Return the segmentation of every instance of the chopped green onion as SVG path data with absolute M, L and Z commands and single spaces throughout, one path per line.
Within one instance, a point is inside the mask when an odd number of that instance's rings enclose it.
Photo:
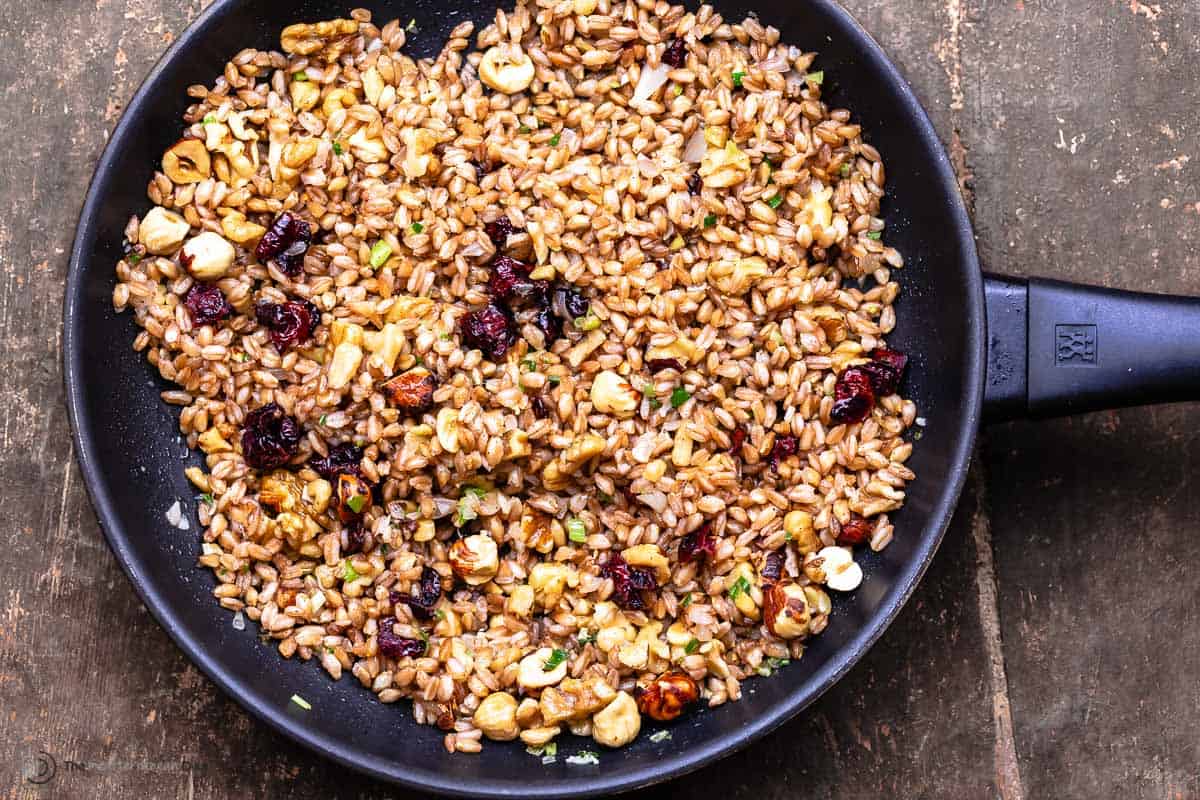
M 309 80 L 307 73 L 303 69 L 293 74 L 293 81 L 304 82 Z
M 549 143 L 551 147 L 558 146 L 561 140 L 561 133 L 556 133 L 550 138 Z
M 205 503 L 209 505 L 214 505 L 215 503 L 213 495 L 210 493 L 205 493 L 200 495 L 200 499 Z
M 547 672 L 554 670 L 567 659 L 568 655 L 566 650 L 555 648 L 552 652 L 551 656 L 544 662 L 543 670 Z
M 580 752 L 565 759 L 566 763 L 573 765 L 597 765 L 600 763 L 598 754 L 592 751 L 580 751 Z
M 355 495 L 346 500 L 346 505 L 356 514 L 361 513 L 365 506 L 366 502 L 366 497 L 362 495 Z
M 842 164 L 839 170 L 841 177 L 848 177 L 851 173 L 852 168 L 850 163 L 847 162 Z
M 238 355 L 239 362 L 244 363 L 250 361 L 250 356 L 244 352 L 240 352 Z
M 582 646 L 596 641 L 596 634 L 590 632 L 588 628 L 583 628 L 577 638 L 577 642 Z
M 672 735 L 670 731 L 666 730 L 661 730 L 656 732 L 648 737 L 651 742 L 658 743 L 671 739 Z
M 689 655 L 694 654 L 699 649 L 700 643 L 698 639 L 693 637 L 684 647 L 685 652 Z
M 771 669 L 776 670 L 789 664 L 790 664 L 790 660 L 784 658 L 770 657 L 766 660 L 768 665 Z
M 680 607 L 684 608 L 688 607 L 692 603 L 693 597 L 690 591 L 682 600 L 680 603 Z
M 537 365 L 534 359 L 530 358 L 526 358 L 520 362 L 521 367 L 527 371 L 536 371 Z
M 824 76 L 824 71 L 815 71 L 804 76 L 805 81 L 814 84 L 819 85 L 823 84 Z
M 347 582 L 357 580 L 360 576 L 354 568 L 349 559 L 344 560 L 344 572 L 345 578 L 343 579 Z
M 372 247 L 370 252 L 369 261 L 370 266 L 376 268 L 383 266 L 392 254 L 392 248 L 385 240 L 378 240 Z
M 728 596 L 730 600 L 735 600 L 742 594 L 749 591 L 751 587 L 749 580 L 742 574 L 728 590 Z
M 292 703 L 293 703 L 305 711 L 310 710 L 312 707 L 304 698 L 297 694 L 293 694 L 290 699 Z
M 215 123 L 218 121 L 215 115 L 209 112 L 202 120 L 202 124 L 210 124 Z
M 674 408 L 679 408 L 689 400 L 691 395 L 684 387 L 676 387 L 672 392 L 670 399 L 671 406 Z
M 568 538 L 572 541 L 579 543 L 585 542 L 587 537 L 585 523 L 577 517 L 573 517 L 567 520 L 566 526 L 568 533 Z
M 434 611 L 434 616 L 436 620 L 441 621 L 445 619 L 446 615 L 444 609 L 439 608 Z
M 675 84 L 674 88 L 674 92 L 675 96 L 681 96 L 684 90 L 683 86 L 679 84 Z
M 587 315 L 575 318 L 573 322 L 574 326 L 579 330 L 584 331 L 590 331 L 598 329 L 601 324 L 600 318 L 590 312 Z
M 765 202 L 773 209 L 777 209 L 783 202 L 783 198 L 782 194 L 777 194 L 772 197 Z
M 522 124 L 517 131 L 521 134 L 528 134 L 532 132 L 532 129 L 527 125 Z
M 561 376 L 555 375 L 550 375 L 547 379 L 549 383 L 553 386 L 558 386 L 561 382 Z
M 743 71 L 736 71 L 732 73 L 732 81 L 735 88 L 743 88 L 743 77 L 747 74 Z
M 424 366 L 424 361 L 422 357 L 418 355 L 414 359 L 414 366 Z
M 439 336 L 439 340 L 443 341 L 447 341 L 451 339 L 450 333 L 441 333 Z
M 419 222 L 415 222 L 411 224 L 411 229 L 414 234 L 418 234 L 422 232 L 424 228 L 423 224 Z
M 327 418 L 327 414 L 322 414 L 319 419 L 319 424 L 321 425 L 325 425 L 326 423 Z
M 873 231 L 868 233 L 867 232 L 867 237 L 873 240 L 879 241 L 882 237 L 882 231 Z
M 415 18 L 411 18 L 405 29 L 406 31 L 410 32 L 414 32 L 416 29 L 416 23 Z
M 469 486 L 464 488 L 458 503 L 454 521 L 457 527 L 462 527 L 465 523 L 478 518 L 478 501 L 486 495 L 486 490 L 477 487 Z
M 134 265 L 138 263 L 142 259 L 142 255 L 136 251 L 129 254 L 126 259 L 129 264 Z
M 486 496 L 487 490 L 483 488 L 474 486 L 468 486 L 463 488 L 464 495 L 470 495 L 478 499 L 481 499 Z
M 609 505 L 613 503 L 614 499 L 612 496 L 604 492 L 598 492 L 597 496 L 602 505 Z
M 716 214 L 711 214 L 706 215 L 703 221 L 704 228 L 710 228 L 716 225 L 717 219 Z
M 342 155 L 344 151 L 342 146 L 340 142 L 334 141 L 332 145 L 333 152 L 337 155 Z

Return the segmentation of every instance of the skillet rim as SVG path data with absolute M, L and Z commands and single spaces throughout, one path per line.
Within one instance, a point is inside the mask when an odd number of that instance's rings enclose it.
M 431 772 L 414 765 L 399 766 L 357 752 L 345 744 L 309 730 L 287 715 L 286 709 L 256 704 L 247 682 L 228 674 L 212 654 L 175 622 L 187 610 L 173 608 L 146 582 L 147 565 L 138 562 L 128 544 L 129 533 L 120 527 L 113 497 L 105 490 L 100 460 L 95 445 L 94 422 L 83 401 L 87 391 L 82 379 L 82 332 L 78 327 L 76 310 L 87 301 L 84 274 L 98 235 L 96 210 L 103 201 L 102 185 L 110 182 L 115 154 L 145 114 L 151 87 L 176 60 L 184 57 L 218 19 L 244 0 L 216 0 L 182 31 L 143 80 L 125 108 L 99 157 L 79 218 L 69 261 L 63 311 L 63 363 L 67 410 L 77 460 L 96 517 L 112 552 L 148 611 L 193 664 L 252 716 L 304 747 L 339 764 L 387 782 L 446 795 L 504 798 L 583 797 L 622 792 L 679 777 L 726 756 L 766 735 L 810 705 L 852 668 L 890 625 L 914 591 L 943 538 L 963 488 L 980 423 L 983 400 L 986 346 L 983 279 L 969 217 L 948 155 L 916 94 L 878 43 L 854 17 L 834 0 L 804 0 L 840 25 L 854 51 L 883 74 L 914 121 L 913 137 L 935 156 L 929 166 L 932 186 L 949 199 L 951 226 L 962 255 L 958 264 L 966 289 L 967 337 L 963 345 L 967 361 L 963 391 L 967 406 L 941 494 L 925 522 L 915 552 L 874 614 L 844 647 L 791 692 L 787 700 L 757 717 L 751 724 L 718 733 L 707 743 L 616 776 L 592 775 L 534 785 L 494 787 L 483 780 Z

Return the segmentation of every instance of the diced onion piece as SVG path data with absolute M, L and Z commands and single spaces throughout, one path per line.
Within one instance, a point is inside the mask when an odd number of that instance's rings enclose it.
M 704 126 L 700 125 L 693 133 L 686 144 L 682 157 L 682 161 L 689 163 L 700 163 L 707 148 L 707 143 L 704 137 Z
M 653 67 L 643 67 L 631 102 L 635 104 L 646 101 L 665 83 L 671 69 L 669 65 L 661 63 Z

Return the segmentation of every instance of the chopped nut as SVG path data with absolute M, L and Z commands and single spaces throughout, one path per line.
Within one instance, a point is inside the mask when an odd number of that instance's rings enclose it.
M 247 245 L 256 242 L 265 234 L 266 230 L 264 226 L 248 221 L 244 214 L 238 211 L 231 211 L 222 218 L 221 223 L 222 231 L 228 239 L 238 244 Z
M 233 264 L 236 254 L 233 245 L 217 233 L 205 231 L 190 239 L 183 245 L 180 256 L 180 261 L 195 279 L 205 281 L 213 281 L 222 277 Z
M 628 417 L 633 415 L 640 402 L 640 396 L 633 388 L 629 382 L 615 372 L 606 370 L 597 374 L 593 380 L 590 397 L 594 407 L 597 411 L 619 417 Z
M 289 88 L 293 109 L 297 112 L 308 111 L 315 107 L 320 99 L 320 87 L 312 81 L 302 81 L 294 80 L 290 82 Z
M 207 454 L 211 454 L 228 451 L 232 450 L 232 446 L 221 434 L 217 428 L 211 428 L 198 436 L 198 443 L 201 449 Z
M 359 128 L 348 140 L 349 146 L 355 157 L 366 163 L 379 163 L 387 161 L 389 157 L 389 153 L 383 140 L 379 138 L 369 138 L 365 128 Z
M 802 555 L 817 551 L 822 545 L 814 530 L 812 514 L 802 510 L 792 510 L 785 516 L 783 524 L 784 529 Z
M 408 295 L 393 296 L 393 304 L 387 309 L 386 318 L 387 322 L 397 322 L 409 319 L 420 319 L 433 309 L 434 303 L 430 298 Z
M 765 623 L 771 633 L 784 639 L 790 639 L 805 636 L 808 632 L 808 626 L 810 618 L 805 593 L 801 586 L 791 583 L 775 583 L 765 592 L 764 603 Z
M 399 325 L 387 323 L 378 332 L 364 331 L 364 348 L 373 355 L 369 362 L 389 375 L 394 368 L 396 360 L 403 347 L 405 340 L 404 334 Z
M 167 255 L 177 250 L 186 238 L 190 228 L 189 224 L 182 216 L 161 207 L 157 206 L 148 212 L 139 224 L 138 233 L 139 242 L 144 245 L 149 253 L 155 255 Z
M 578 471 L 587 461 L 603 452 L 606 445 L 605 440 L 593 433 L 577 436 L 560 456 L 547 464 L 542 473 L 543 486 L 552 492 L 566 487 L 568 477 Z
M 562 731 L 559 725 L 545 726 L 525 730 L 521 732 L 520 737 L 523 743 L 531 747 L 539 747 L 548 743 Z
M 335 19 L 316 23 L 299 23 L 288 26 L 281 33 L 281 46 L 284 52 L 302 55 L 313 55 L 325 48 L 328 41 L 338 37 L 348 37 L 358 32 L 359 22 L 351 19 Z
M 649 648 L 646 642 L 638 642 L 634 642 L 621 645 L 618 651 L 618 660 L 622 665 L 631 669 L 638 670 L 645 669 L 649 658 Z
M 528 435 L 524 430 L 511 430 L 508 436 L 506 458 L 511 460 L 526 457 L 530 455 L 532 451 L 529 442 Z
M 681 333 L 677 335 L 675 340 L 668 345 L 651 347 L 645 351 L 645 361 L 662 360 L 678 360 L 685 364 L 692 362 L 704 355 L 703 351 L 689 338 Z
M 359 345 L 349 342 L 343 342 L 335 347 L 327 369 L 328 386 L 333 389 L 341 389 L 347 386 L 358 370 L 363 358 L 363 351 Z
M 597 0 L 574 0 L 573 6 L 573 10 L 576 15 L 583 16 L 588 16 L 595 12 L 597 5 Z
M 556 562 L 539 562 L 533 566 L 529 574 L 528 582 L 535 594 L 536 603 L 546 611 L 554 611 L 568 586 L 578 585 L 578 574 L 574 567 Z
M 408 128 L 401 134 L 405 145 L 405 156 L 403 164 L 405 174 L 410 180 L 422 177 L 428 172 L 435 159 L 432 152 L 437 143 L 437 139 L 430 130 L 418 128 Z
M 454 408 L 443 407 L 436 414 L 435 429 L 438 442 L 444 451 L 450 453 L 457 453 L 459 449 L 458 436 L 458 413 Z
M 582 339 L 570 348 L 564 355 L 566 361 L 572 369 L 578 368 L 588 357 L 594 351 L 606 341 L 607 336 L 601 329 L 591 331 Z
M 657 544 L 641 544 L 623 550 L 621 555 L 628 564 L 634 566 L 651 568 L 655 570 L 657 580 L 660 585 L 667 583 L 670 577 L 670 570 L 669 561 Z
M 672 671 L 654 678 L 640 687 L 637 696 L 637 706 L 640 712 L 658 721 L 670 721 L 679 717 L 686 707 L 699 699 L 699 689 L 695 681 L 683 671 Z
M 527 618 L 532 611 L 535 595 L 533 588 L 525 584 L 514 586 L 506 604 L 507 612 L 519 618 Z
M 710 264 L 707 273 L 710 284 L 714 285 L 728 296 L 741 296 L 752 288 L 757 280 L 770 274 L 770 270 L 764 258 L 755 256 L 748 258 L 740 259 L 735 262 L 723 261 Z
M 822 567 L 825 574 L 825 585 L 834 590 L 847 592 L 856 589 L 862 583 L 863 575 L 861 567 L 854 561 L 850 550 L 846 548 L 833 546 L 824 548 L 817 554 L 823 561 Z
M 831 188 L 825 187 L 815 180 L 811 185 L 810 194 L 805 200 L 797 216 L 797 221 L 806 223 L 815 229 L 819 226 L 824 227 L 832 224 L 833 210 L 830 202 L 833 192 Z
M 481 585 L 494 577 L 498 569 L 498 549 L 495 541 L 487 534 L 476 534 L 457 540 L 450 549 L 449 560 L 454 573 L 471 586 Z
M 732 140 L 727 140 L 722 148 L 710 147 L 703 156 L 698 172 L 706 188 L 728 188 L 745 180 L 751 168 L 749 155 L 739 149 Z
M 757 585 L 757 577 L 751 563 L 742 561 L 738 563 L 727 577 L 726 586 L 730 588 L 739 587 L 733 594 L 732 601 L 741 613 L 753 620 L 759 620 L 759 602 L 761 598 L 761 591 Z
M 641 717 L 635 699 L 626 692 L 621 691 L 607 706 L 593 716 L 593 738 L 600 744 L 614 748 L 623 746 L 634 740 L 640 731 Z
M 693 441 L 690 434 L 685 426 L 681 426 L 676 430 L 674 438 L 671 456 L 672 463 L 679 468 L 690 466 L 694 448 Z
M 432 405 L 434 392 L 438 383 L 436 376 L 428 370 L 418 367 L 409 370 L 389 380 L 381 386 L 383 392 L 393 406 L 402 411 L 416 413 L 426 410 Z
M 494 90 L 507 94 L 524 91 L 534 81 L 535 69 L 533 62 L 522 50 L 520 46 L 514 43 L 502 43 L 491 47 L 484 54 L 478 68 L 478 74 L 481 81 Z
M 197 139 L 182 139 L 164 153 L 162 161 L 163 171 L 172 182 L 178 185 L 197 183 L 209 177 L 211 173 L 211 158 L 203 142 Z
M 517 700 L 508 692 L 494 692 L 483 699 L 473 715 L 472 721 L 488 738 L 497 741 L 507 741 L 517 738 L 519 731 L 516 716 L 518 705 Z
M 543 647 L 525 657 L 520 661 L 517 680 L 519 685 L 526 689 L 537 689 L 557 684 L 567 676 L 569 658 L 546 670 L 546 665 L 554 654 L 553 648 Z

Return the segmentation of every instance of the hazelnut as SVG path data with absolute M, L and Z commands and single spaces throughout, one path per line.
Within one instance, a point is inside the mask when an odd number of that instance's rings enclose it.
M 190 239 L 183 245 L 180 256 L 180 261 L 195 279 L 205 281 L 213 281 L 222 278 L 233 264 L 236 254 L 233 245 L 217 233 L 205 231 Z
M 223 232 L 228 239 L 242 245 L 247 245 L 257 241 L 265 234 L 266 230 L 264 226 L 248 221 L 244 214 L 234 210 L 222 218 L 221 225 Z
M 524 91 L 534 81 L 535 69 L 533 62 L 522 50 L 520 46 L 514 43 L 502 43 L 489 48 L 484 54 L 478 69 L 478 74 L 481 81 L 496 91 L 508 94 Z
M 164 153 L 162 161 L 163 172 L 174 184 L 184 184 L 197 183 L 209 177 L 211 173 L 211 158 L 203 142 L 197 139 L 182 139 Z
M 619 417 L 628 417 L 633 415 L 640 402 L 640 397 L 631 384 L 616 372 L 606 370 L 597 374 L 593 380 L 590 396 L 593 406 L 597 411 Z
M 529 574 L 528 583 L 534 592 L 536 601 L 543 609 L 550 611 L 556 607 L 568 585 L 576 585 L 578 581 L 578 576 L 573 567 L 561 563 L 539 562 L 532 567 Z
M 438 441 L 443 450 L 448 453 L 457 453 L 459 448 L 458 439 L 458 413 L 455 409 L 444 407 L 437 412 L 435 424 L 435 430 Z
M 470 586 L 477 586 L 485 583 L 494 577 L 498 569 L 498 549 L 494 540 L 486 534 L 476 534 L 457 540 L 450 549 L 449 560 L 454 573 Z
M 823 560 L 822 567 L 825 574 L 824 582 L 827 587 L 834 590 L 847 592 L 856 589 L 862 583 L 863 575 L 861 567 L 854 561 L 850 550 L 842 547 L 833 546 L 823 548 L 817 555 Z
M 360 476 L 348 473 L 338 474 L 337 483 L 337 511 L 339 519 L 344 523 L 349 523 L 359 518 L 371 505 L 371 488 Z
M 518 684 L 525 689 L 538 689 L 557 684 L 567 676 L 569 658 L 565 659 L 551 668 L 545 669 L 555 651 L 548 647 L 543 647 L 523 658 L 520 662 L 518 668 Z
M 695 681 L 682 671 L 672 671 L 654 678 L 639 688 L 637 695 L 637 706 L 640 712 L 658 721 L 670 721 L 679 717 L 686 707 L 699 699 L 699 690 Z
M 821 548 L 821 543 L 814 531 L 813 517 L 810 513 L 800 510 L 793 510 L 786 515 L 783 522 L 783 528 L 802 555 L 817 551 Z
M 168 255 L 180 247 L 186 238 L 191 226 L 182 216 L 161 207 L 157 206 L 148 212 L 139 224 L 138 239 L 152 255 Z
M 805 592 L 799 585 L 791 583 L 786 584 L 775 583 L 764 594 L 764 613 L 766 626 L 771 633 L 783 639 L 793 639 L 807 634 L 810 616 Z
M 637 704 L 633 697 L 625 691 L 621 691 L 607 706 L 593 716 L 593 738 L 599 743 L 608 747 L 617 748 L 632 742 L 640 732 L 641 718 Z
M 516 717 L 518 703 L 512 695 L 506 692 L 494 692 L 483 699 L 473 715 L 473 722 L 489 739 L 500 741 L 508 741 L 516 738 L 519 733 Z
M 328 366 L 327 377 L 329 387 L 334 390 L 345 388 L 357 372 L 362 361 L 363 355 L 362 348 L 357 344 L 348 341 L 344 341 L 335 347 Z
M 407 371 L 385 382 L 380 388 L 393 406 L 402 411 L 413 413 L 424 411 L 432 405 L 434 392 L 438 384 L 437 377 L 427 369 L 418 367 Z

